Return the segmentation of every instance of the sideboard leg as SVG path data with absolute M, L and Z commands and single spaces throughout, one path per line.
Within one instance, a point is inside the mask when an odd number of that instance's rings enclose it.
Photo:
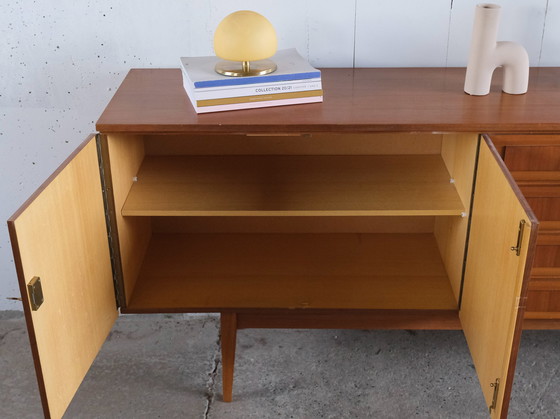
M 233 379 L 235 358 L 237 323 L 237 317 L 236 313 L 231 313 L 221 313 L 220 318 L 220 335 L 221 343 L 222 365 L 223 398 L 224 402 L 231 402 L 232 400 Z

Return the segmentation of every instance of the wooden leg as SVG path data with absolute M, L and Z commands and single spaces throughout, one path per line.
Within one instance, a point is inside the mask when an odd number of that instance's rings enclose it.
M 233 379 L 235 358 L 237 323 L 237 313 L 221 313 L 220 318 L 221 327 L 220 334 L 221 343 L 222 365 L 223 398 L 224 402 L 231 402 L 232 400 Z

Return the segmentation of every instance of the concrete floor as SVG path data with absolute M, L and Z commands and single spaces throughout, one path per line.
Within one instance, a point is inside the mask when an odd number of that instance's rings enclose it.
M 64 418 L 389 418 L 486 418 L 486 408 L 462 332 L 436 331 L 245 330 L 239 331 L 233 403 L 221 402 L 221 375 L 217 316 L 149 315 L 120 317 L 69 408 Z M 560 418 L 560 331 L 532 331 L 524 333 L 510 409 L 510 418 Z M 23 316 L 18 312 L 0 312 L 0 418 L 38 418 L 42 413 Z

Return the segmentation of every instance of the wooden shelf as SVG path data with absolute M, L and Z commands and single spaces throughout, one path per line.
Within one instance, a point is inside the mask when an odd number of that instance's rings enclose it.
M 384 156 L 146 156 L 122 210 L 123 216 L 258 216 L 347 215 L 354 216 L 377 215 L 405 216 L 416 215 L 459 215 L 465 210 L 441 157 L 437 155 L 406 155 Z
M 218 311 L 225 309 L 291 308 L 296 309 L 403 309 L 456 310 L 457 306 L 433 234 L 154 234 L 128 306 L 127 312 L 176 311 Z

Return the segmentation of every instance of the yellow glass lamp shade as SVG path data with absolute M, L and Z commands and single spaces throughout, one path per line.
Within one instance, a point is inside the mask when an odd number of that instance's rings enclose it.
M 268 59 L 276 53 L 277 47 L 277 37 L 273 26 L 264 16 L 252 11 L 237 11 L 225 17 L 218 26 L 214 35 L 214 48 L 216 55 L 224 60 L 216 64 L 215 68 L 218 73 L 229 76 L 238 77 L 268 74 L 276 70 L 276 64 Z

